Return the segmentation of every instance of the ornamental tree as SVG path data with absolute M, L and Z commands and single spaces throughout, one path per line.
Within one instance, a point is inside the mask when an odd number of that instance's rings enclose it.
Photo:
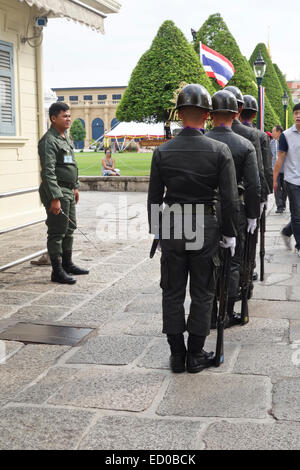
M 266 71 L 261 84 L 265 87 L 265 92 L 273 108 L 280 120 L 278 123 L 284 124 L 284 112 L 282 102 L 282 98 L 284 91 L 282 87 L 279 79 L 273 65 L 266 46 L 264 43 L 259 43 L 254 50 L 251 56 L 249 61 L 252 67 L 260 52 L 261 53 L 266 63 Z
M 188 42 L 183 34 L 175 25 L 172 21 L 165 21 L 161 26 L 149 50 L 144 53 L 133 71 L 127 88 L 118 107 L 116 116 L 119 121 L 156 122 L 161 122 L 167 120 L 169 115 L 169 111 L 173 106 L 171 101 L 181 82 L 193 83 L 197 83 L 205 86 L 210 93 L 214 93 L 214 88 L 211 81 L 207 76 L 202 66 L 192 45 Z
M 70 128 L 70 134 L 75 144 L 75 148 L 77 148 L 77 145 L 79 141 L 83 141 L 85 139 L 86 135 L 86 131 L 80 119 L 75 119 L 77 120 L 74 120 Z
M 227 85 L 236 86 L 241 90 L 243 94 L 249 94 L 257 98 L 258 90 L 254 72 L 246 58 L 242 54 L 238 45 L 220 14 L 217 13 L 210 16 L 198 31 L 194 46 L 197 53 L 199 56 L 200 41 L 209 47 L 223 55 L 233 63 L 235 69 L 235 73 Z M 265 128 L 269 129 L 273 127 L 275 123 L 279 122 L 279 119 L 268 100 L 267 98 L 265 101 Z M 215 80 L 215 87 L 218 89 L 222 89 L 217 83 Z

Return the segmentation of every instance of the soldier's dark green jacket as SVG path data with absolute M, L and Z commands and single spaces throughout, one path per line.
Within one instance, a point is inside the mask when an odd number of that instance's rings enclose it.
M 72 142 L 68 136 L 62 137 L 52 125 L 39 142 L 38 147 L 38 152 L 40 157 L 42 182 L 40 188 L 40 193 L 43 204 L 47 205 L 51 200 L 62 198 L 74 189 L 79 187 L 78 174 L 78 167 L 74 155 L 74 150 Z M 65 182 L 70 187 L 63 186 Z

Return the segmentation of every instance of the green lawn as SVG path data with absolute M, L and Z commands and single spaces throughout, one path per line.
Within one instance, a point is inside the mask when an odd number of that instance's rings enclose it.
M 120 169 L 121 176 L 145 176 L 150 174 L 150 170 L 152 155 L 152 153 L 124 153 L 113 154 L 113 158 L 115 159 L 115 167 Z M 76 159 L 79 169 L 79 176 L 101 176 L 101 162 L 104 157 L 104 152 L 84 152 L 75 154 Z

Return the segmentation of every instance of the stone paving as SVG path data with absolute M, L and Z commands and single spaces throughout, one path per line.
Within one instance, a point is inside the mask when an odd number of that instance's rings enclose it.
M 300 449 L 300 259 L 296 253 L 286 251 L 279 234 L 281 228 L 288 220 L 290 214 L 277 215 L 271 203 L 267 220 L 265 282 L 256 282 L 254 296 L 250 303 L 250 322 L 246 326 L 233 328 L 225 331 L 225 363 L 218 369 L 210 369 L 198 374 L 172 374 L 168 367 L 169 348 L 161 331 L 161 301 L 159 283 L 159 255 L 149 260 L 150 239 L 135 240 L 134 235 L 147 229 L 145 209 L 146 193 L 101 193 L 82 193 L 78 211 L 78 227 L 93 241 L 94 247 L 77 231 L 75 238 L 75 261 L 90 268 L 90 276 L 79 277 L 76 286 L 57 285 L 49 282 L 50 267 L 22 264 L 0 274 L 0 331 L 20 321 L 89 327 L 94 331 L 74 347 L 23 343 L 16 341 L 0 341 L 0 449 L 150 449 L 154 450 L 251 449 Z M 0 265 L 44 248 L 46 236 L 44 223 L 1 236 Z M 216 333 L 212 332 L 206 343 L 206 350 L 215 350 Z M 115 240 L 107 239 L 108 233 L 120 234 Z M 128 223 L 130 239 L 124 239 Z M 188 310 L 190 301 L 187 296 L 186 305 Z

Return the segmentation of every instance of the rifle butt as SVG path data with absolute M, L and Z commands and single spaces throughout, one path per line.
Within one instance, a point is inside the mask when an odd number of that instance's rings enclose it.
M 248 291 L 247 289 L 243 289 L 242 294 L 241 314 L 241 324 L 244 325 L 248 323 L 249 321 L 248 302 Z

